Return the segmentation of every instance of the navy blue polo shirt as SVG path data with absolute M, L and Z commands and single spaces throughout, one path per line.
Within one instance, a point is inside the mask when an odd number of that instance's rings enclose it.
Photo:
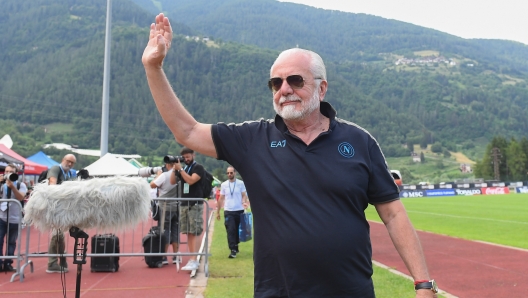
M 330 129 L 320 135 L 308 145 L 289 132 L 280 115 L 273 120 L 250 121 L 237 124 L 218 123 L 212 127 L 212 134 L 218 157 L 234 166 L 243 178 L 250 197 L 254 219 L 254 233 L 255 297 L 374 297 L 371 259 L 372 253 L 369 235 L 369 226 L 364 213 L 368 205 L 399 199 L 398 189 L 388 169 L 385 159 L 377 142 L 365 129 L 336 117 L 336 112 L 328 102 L 322 102 L 320 106 L 321 113 L 330 118 Z

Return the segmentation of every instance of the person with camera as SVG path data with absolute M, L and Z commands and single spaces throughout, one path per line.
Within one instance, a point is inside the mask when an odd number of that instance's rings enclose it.
M 241 215 L 248 206 L 248 200 L 245 185 L 243 181 L 236 178 L 236 172 L 233 166 L 228 166 L 226 173 L 229 179 L 221 184 L 221 192 L 217 207 L 217 220 L 221 219 L 219 210 L 224 209 L 224 222 L 227 234 L 228 246 L 230 250 L 229 258 L 236 258 L 237 253 L 239 253 L 238 243 L 240 243 L 239 236 L 239 228 L 241 219 Z
M 203 194 L 201 178 L 205 176 L 205 168 L 194 160 L 195 156 L 194 151 L 184 146 L 179 152 L 186 167 L 182 167 L 179 157 L 174 165 L 174 175 L 171 175 L 171 183 L 178 181 L 183 182 L 181 198 L 204 198 L 206 194 Z M 199 249 L 201 236 L 203 229 L 203 201 L 181 201 L 180 222 L 181 232 L 187 235 L 188 241 L 188 248 L 190 253 L 197 253 Z M 199 269 L 199 263 L 196 255 L 192 255 L 185 266 L 180 269 L 190 271 Z
M 163 62 L 171 45 L 173 34 L 168 18 L 159 13 L 150 27 L 150 36 L 142 58 L 150 90 L 159 112 L 178 142 L 203 154 L 228 162 L 243 176 L 247 189 L 252 195 L 252 208 L 254 215 L 254 297 L 354 297 L 375 298 L 373 279 L 372 251 L 365 211 L 369 204 L 373 206 L 385 225 L 393 243 L 415 282 L 415 297 L 424 298 L 436 297 L 437 288 L 434 280 L 430 279 L 422 247 L 399 196 L 399 190 L 390 172 L 377 140 L 365 130 L 354 123 L 338 118 L 336 110 L 325 98 L 329 86 L 323 59 L 313 51 L 295 48 L 281 52 L 270 67 L 268 85 L 276 117 L 272 119 L 227 124 L 222 122 L 215 124 L 200 123 L 188 112 L 174 92 L 163 70 Z M 242 88 L 256 88 L 242 84 Z
M 163 223 L 165 242 L 165 252 L 168 252 L 169 243 L 171 246 L 172 244 L 173 252 L 178 252 L 179 246 L 179 233 L 178 229 L 179 225 L 179 201 L 160 201 L 160 210 L 164 210 Z M 150 184 L 151 188 L 158 188 L 159 192 L 158 198 L 176 198 L 178 195 L 178 188 L 176 182 L 172 183 L 170 177 L 173 176 L 173 169 L 174 161 L 165 161 L 165 167 L 167 171 L 163 171 L 162 169 L 158 170 L 156 177 Z M 163 265 L 168 265 L 167 256 L 163 258 Z M 174 255 L 172 262 L 174 264 L 178 262 L 178 258 Z M 161 226 L 161 215 L 159 223 Z
M 49 169 L 46 177 L 49 185 L 56 185 L 60 184 L 64 181 L 73 180 L 77 179 L 75 174 L 71 171 L 76 162 L 76 157 L 72 154 L 66 154 L 63 158 L 60 164 L 53 166 Z M 48 254 L 63 254 L 65 251 L 65 246 L 64 233 L 59 229 L 52 231 L 52 236 L 49 245 Z M 55 257 L 49 257 L 48 260 L 47 273 L 68 273 L 68 265 L 65 257 L 61 257 L 59 263 L 59 258 Z
M 10 202 L 1 202 L 0 207 L 0 256 L 3 256 L 4 250 L 4 242 L 7 242 L 7 249 L 6 256 L 13 256 L 15 251 L 18 234 L 19 225 L 22 220 L 20 207 L 18 204 Z M 2 199 L 15 199 L 23 203 L 27 189 L 26 184 L 18 181 L 17 168 L 14 164 L 8 164 L 5 168 L 4 175 L 0 176 L 0 190 Z M 13 259 L 5 259 L 4 261 L 0 260 L 0 271 L 10 272 L 16 270 L 12 267 Z

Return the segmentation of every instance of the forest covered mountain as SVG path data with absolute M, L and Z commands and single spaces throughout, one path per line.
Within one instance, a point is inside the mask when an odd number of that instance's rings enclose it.
M 450 151 L 471 146 L 478 139 L 490 139 L 497 135 L 523 137 L 528 130 L 528 46 L 513 42 L 492 40 L 466 40 L 433 30 L 368 15 L 337 12 L 266 0 L 187 1 L 113 0 L 109 151 L 117 153 L 136 153 L 146 156 L 176 154 L 179 147 L 161 119 L 148 90 L 141 59 L 155 11 L 164 11 L 169 15 L 176 36 L 165 64 L 167 76 L 188 110 L 200 121 L 214 123 L 273 117 L 271 95 L 266 85 L 270 66 L 280 50 L 297 46 L 315 50 L 323 56 L 327 65 L 329 89 L 326 99 L 336 107 L 339 117 L 355 122 L 370 131 L 378 140 L 387 156 L 408 156 L 409 152 L 403 145 L 423 143 L 439 144 Z M 0 0 L 0 48 L 0 99 L 3 109 L 0 133 L 10 133 L 15 143 L 14 149 L 24 155 L 34 154 L 46 142 L 65 142 L 87 148 L 99 148 L 106 0 L 34 0 L 30 1 Z M 204 164 L 211 169 L 221 165 L 209 158 Z
M 409 56 L 415 51 L 430 50 L 438 51 L 445 55 L 457 55 L 476 60 L 484 67 L 503 73 L 528 74 L 528 46 L 513 41 L 495 40 L 465 39 L 435 30 L 418 26 L 412 24 L 365 14 L 358 14 L 315 8 L 303 5 L 273 0 L 225 0 L 219 1 L 197 0 L 131 0 L 153 13 L 165 12 L 172 19 L 185 24 L 199 31 L 203 34 L 226 40 L 255 45 L 260 47 L 281 50 L 297 46 L 313 50 L 321 54 L 325 61 L 378 61 L 383 60 L 379 53 L 391 53 Z

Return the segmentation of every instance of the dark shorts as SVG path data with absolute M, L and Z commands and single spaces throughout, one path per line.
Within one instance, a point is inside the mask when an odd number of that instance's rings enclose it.
M 172 244 L 173 243 L 179 243 L 179 212 L 177 211 L 166 211 L 165 215 L 164 228 L 164 234 L 166 239 L 166 243 Z

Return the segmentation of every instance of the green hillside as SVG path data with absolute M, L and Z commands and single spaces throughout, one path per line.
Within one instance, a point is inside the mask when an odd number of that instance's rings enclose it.
M 219 1 L 197 0 L 132 0 L 154 13 L 164 12 L 173 19 L 188 25 L 204 34 L 227 40 L 254 45 L 261 47 L 282 50 L 297 46 L 314 50 L 322 55 L 323 59 L 337 61 L 380 61 L 379 53 L 397 53 L 403 55 L 411 55 L 413 51 L 428 50 L 438 51 L 443 55 L 455 54 L 479 61 L 484 67 L 498 72 L 515 74 L 528 73 L 528 46 L 516 42 L 492 40 L 467 40 L 435 30 L 399 21 L 386 19 L 370 15 L 349 13 L 315 8 L 303 5 L 273 0 L 225 0 Z
M 388 157 L 408 157 L 410 152 L 403 144 L 434 144 L 452 152 L 463 150 L 467 153 L 496 135 L 525 136 L 528 129 L 528 89 L 521 62 L 519 68 L 509 67 L 524 58 L 522 48 L 498 41 L 474 41 L 490 48 L 490 53 L 481 48 L 479 55 L 494 56 L 493 49 L 503 47 L 508 59 L 483 60 L 464 51 L 445 53 L 433 46 L 455 39 L 455 43 L 467 44 L 462 40 L 436 31 L 365 15 L 344 14 L 288 4 L 292 20 L 302 23 L 305 16 L 320 17 L 321 29 L 334 27 L 343 32 L 358 32 L 364 29 L 363 39 L 356 51 L 347 51 L 328 43 L 337 54 L 322 53 L 327 63 L 329 89 L 326 99 L 336 107 L 338 116 L 363 126 L 376 137 Z M 10 133 L 15 143 L 14 149 L 27 156 L 41 149 L 42 144 L 50 142 L 66 142 L 84 148 L 98 148 L 100 143 L 100 121 L 106 0 L 37 0 L 31 1 L 1 0 L 0 25 L 6 29 L 0 32 L 0 98 L 4 111 L 0 134 Z M 280 48 L 291 46 L 282 34 L 290 30 L 273 30 L 273 37 L 283 45 L 262 45 L 230 42 L 228 37 L 213 35 L 198 25 L 177 23 L 183 18 L 175 17 L 172 21 L 175 37 L 171 51 L 164 65 L 168 77 L 183 103 L 199 121 L 214 123 L 273 117 L 271 96 L 266 84 L 270 67 Z M 146 156 L 145 161 L 156 163 L 167 153 L 176 154 L 179 148 L 156 110 L 146 83 L 141 57 L 154 14 L 127 0 L 113 0 L 109 151 L 117 153 L 136 153 Z M 264 43 L 268 33 L 255 33 L 253 24 L 269 17 L 265 10 L 256 9 L 267 2 L 258 0 L 254 9 L 248 1 L 213 2 L 202 8 L 205 15 L 230 8 L 240 16 L 237 20 L 249 18 L 246 28 L 251 36 L 259 36 Z M 379 44 L 368 30 L 377 30 L 391 40 L 406 39 L 414 45 L 400 44 L 394 52 L 378 51 Z M 425 56 L 440 56 L 456 64 L 452 65 L 444 62 L 415 65 L 395 65 L 400 58 L 417 59 Z M 429 34 L 433 42 L 417 48 L 406 35 L 407 30 Z M 333 21 L 351 17 L 362 19 L 361 27 L 341 28 Z M 224 167 L 223 163 L 207 158 L 204 163 L 210 170 Z M 165 1 L 152 2 L 144 0 L 135 3 L 158 8 L 160 4 L 168 12 Z M 173 1 L 184 12 L 185 4 L 194 7 L 192 3 Z M 307 48 L 317 49 L 317 44 L 310 45 L 303 41 Z M 364 58 L 345 57 L 349 52 Z M 200 36 L 209 35 L 210 41 L 203 41 Z M 304 33 L 305 37 L 315 36 L 312 31 Z M 221 27 L 230 22 L 222 21 L 216 26 Z M 240 8 L 232 8 L 233 3 L 241 4 Z M 252 14 L 244 14 L 246 8 L 251 10 Z M 302 31 L 297 31 L 298 38 L 302 38 Z

